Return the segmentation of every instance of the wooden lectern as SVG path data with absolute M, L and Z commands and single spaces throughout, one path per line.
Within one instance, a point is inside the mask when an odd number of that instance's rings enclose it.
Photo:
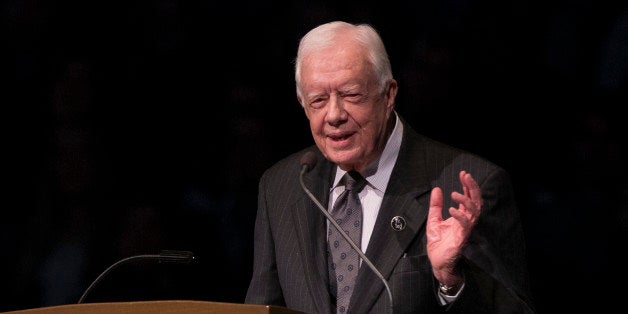
M 250 314 L 295 314 L 304 313 L 279 306 L 261 305 L 217 302 L 182 300 L 163 300 L 161 301 L 142 301 L 120 302 L 87 303 L 53 306 L 13 311 L 2 313 L 13 314 L 122 314 L 136 314 L 134 313 L 147 314 L 161 313 L 172 314 L 183 313 L 187 314 L 210 313 L 227 313 Z

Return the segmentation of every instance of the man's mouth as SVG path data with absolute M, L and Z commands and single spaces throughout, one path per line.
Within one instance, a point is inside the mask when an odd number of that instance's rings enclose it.
M 348 134 L 336 135 L 329 135 L 329 138 L 333 140 L 334 141 L 340 141 L 348 139 L 350 136 L 351 138 L 352 133 Z

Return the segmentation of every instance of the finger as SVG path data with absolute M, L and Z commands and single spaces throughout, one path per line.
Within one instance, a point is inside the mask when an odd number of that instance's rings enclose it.
M 475 219 L 472 218 L 474 217 L 468 217 L 464 212 L 453 207 L 450 207 L 449 210 L 450 215 L 459 222 L 463 229 L 467 230 L 471 228 L 473 226 Z
M 429 209 L 428 214 L 428 221 L 433 222 L 438 222 L 442 221 L 443 196 L 442 191 L 439 187 L 434 187 L 431 192 L 430 199 Z
M 467 174 L 467 172 L 463 170 L 459 172 L 459 180 L 461 184 L 463 190 L 463 194 L 468 195 L 469 195 L 469 188 L 467 184 L 466 183 L 465 178 Z
M 460 180 L 463 187 L 463 191 L 465 195 L 469 197 L 479 210 L 483 204 L 483 201 L 481 193 L 481 189 L 471 174 L 461 170 L 460 175 Z
M 468 219 L 472 220 L 479 215 L 480 211 L 480 206 L 473 202 L 469 197 L 458 192 L 452 192 L 451 197 L 453 201 L 459 204 L 457 211 L 458 211 L 465 215 Z

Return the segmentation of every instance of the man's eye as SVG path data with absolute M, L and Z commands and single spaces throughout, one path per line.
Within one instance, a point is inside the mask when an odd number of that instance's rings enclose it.
M 343 95 L 343 99 L 349 102 L 355 103 L 360 102 L 360 101 L 362 98 L 360 94 L 348 94 L 344 96 Z
M 318 99 L 314 99 L 310 104 L 311 107 L 317 109 L 323 107 L 325 103 L 325 99 L 321 98 L 316 98 Z

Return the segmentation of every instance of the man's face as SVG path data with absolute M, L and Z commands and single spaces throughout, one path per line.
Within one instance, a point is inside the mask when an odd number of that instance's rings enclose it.
M 327 159 L 337 164 L 344 170 L 362 170 L 381 154 L 391 131 L 388 122 L 393 108 L 397 87 L 396 82 L 392 80 L 383 92 L 377 83 L 377 77 L 368 62 L 363 46 L 342 44 L 314 52 L 303 59 L 301 71 L 301 86 L 302 96 L 299 100 L 305 111 L 315 143 Z

